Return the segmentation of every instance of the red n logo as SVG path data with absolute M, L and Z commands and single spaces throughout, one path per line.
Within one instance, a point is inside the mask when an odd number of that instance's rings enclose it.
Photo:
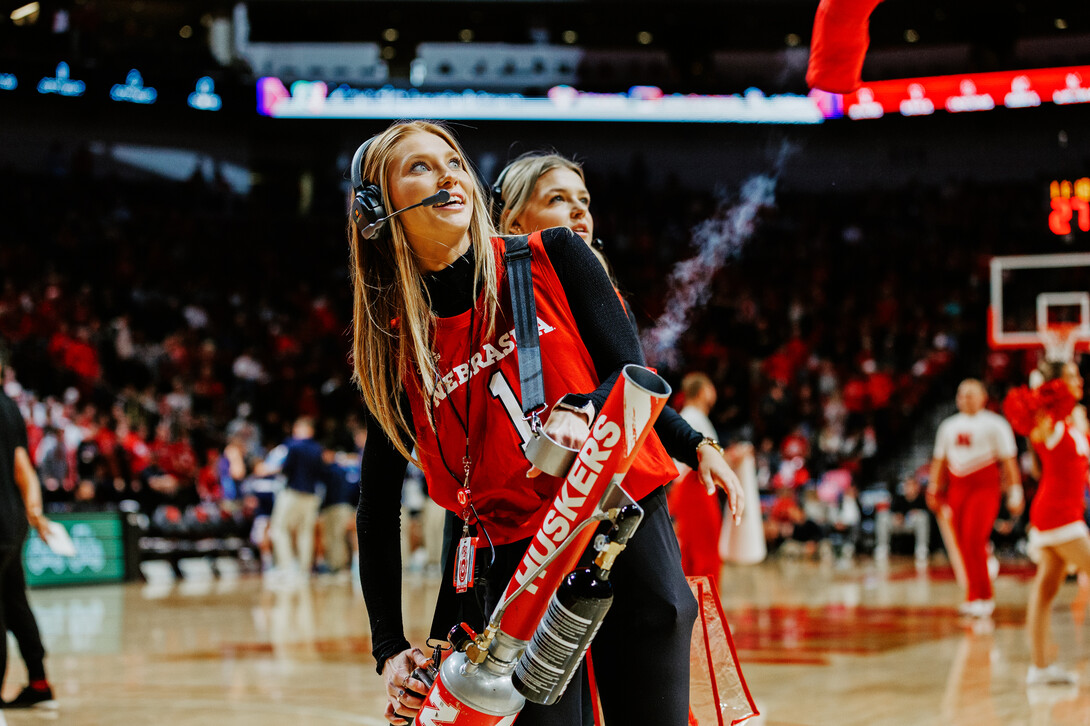
M 956 446 L 962 446 L 967 447 L 971 446 L 971 436 L 968 432 L 957 433 Z

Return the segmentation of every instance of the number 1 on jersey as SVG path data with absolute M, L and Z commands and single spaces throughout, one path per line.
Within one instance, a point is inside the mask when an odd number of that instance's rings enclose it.
M 524 418 L 519 400 L 502 371 L 497 370 L 489 380 L 489 389 L 493 397 L 501 401 L 522 441 L 522 446 L 524 449 L 531 437 L 532 433 L 529 422 Z

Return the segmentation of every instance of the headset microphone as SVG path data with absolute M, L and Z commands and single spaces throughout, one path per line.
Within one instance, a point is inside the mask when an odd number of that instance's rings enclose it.
M 364 179 L 362 173 L 362 165 L 368 149 L 377 136 L 370 138 L 358 147 L 351 162 L 350 179 L 353 190 L 353 199 L 351 205 L 350 218 L 358 227 L 363 238 L 369 240 L 378 239 L 385 228 L 386 221 L 395 216 L 411 209 L 422 206 L 432 206 L 449 202 L 449 191 L 443 190 L 422 200 L 418 203 L 386 215 L 382 192 L 379 186 Z
M 417 203 L 395 211 L 388 215 L 383 216 L 373 221 L 365 227 L 360 229 L 360 235 L 365 239 L 369 240 L 378 236 L 388 220 L 394 217 L 412 209 L 423 206 L 433 206 L 446 203 L 450 200 L 450 193 L 446 190 L 440 190 L 440 191 L 424 199 Z

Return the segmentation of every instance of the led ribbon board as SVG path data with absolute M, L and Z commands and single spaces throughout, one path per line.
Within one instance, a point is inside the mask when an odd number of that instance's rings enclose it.
M 637 86 L 624 93 L 589 93 L 567 86 L 552 87 L 545 97 L 527 97 L 520 94 L 500 94 L 472 90 L 431 93 L 388 86 L 376 89 L 358 89 L 343 84 L 332 88 L 322 81 L 295 81 L 288 89 L 277 77 L 261 77 L 257 84 L 257 112 L 269 117 L 302 119 L 307 118 L 349 119 L 432 118 L 486 120 L 518 120 L 668 122 L 814 124 L 823 122 L 823 115 L 813 100 L 805 96 L 788 94 L 767 96 L 756 88 L 739 95 L 666 94 L 656 87 Z
M 904 116 L 927 116 L 939 111 L 957 113 L 986 111 L 1001 107 L 1013 109 L 1037 107 L 1044 103 L 1063 105 L 1090 103 L 1090 66 L 1067 67 L 913 78 L 866 83 L 853 93 L 841 95 L 815 91 L 811 95 L 820 106 L 826 118 L 848 117 L 854 120 L 878 119 L 890 113 Z

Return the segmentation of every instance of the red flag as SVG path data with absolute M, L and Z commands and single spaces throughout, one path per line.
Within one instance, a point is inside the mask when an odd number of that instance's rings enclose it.
M 869 17 L 881 0 L 821 0 L 815 18 L 810 55 L 806 79 L 810 87 L 833 93 L 847 94 L 856 91 L 861 84 L 861 72 L 869 41 Z

